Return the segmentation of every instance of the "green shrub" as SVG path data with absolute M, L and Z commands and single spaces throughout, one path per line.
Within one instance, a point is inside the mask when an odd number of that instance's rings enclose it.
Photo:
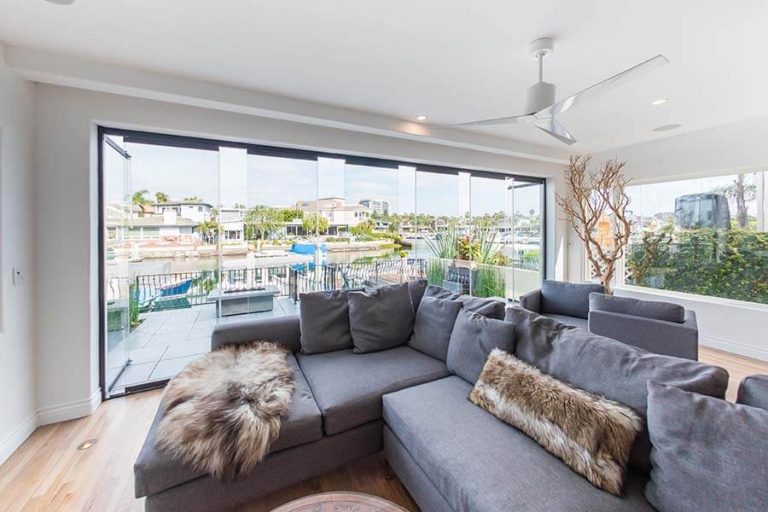
M 645 234 L 642 242 L 629 248 L 627 262 L 631 275 L 628 284 L 752 302 L 768 303 L 768 233 L 756 232 L 740 229 L 725 230 L 697 229 L 673 233 L 669 230 L 654 234 Z
M 483 265 L 476 272 L 473 285 L 473 295 L 479 297 L 505 297 L 506 293 L 506 282 L 503 268 Z

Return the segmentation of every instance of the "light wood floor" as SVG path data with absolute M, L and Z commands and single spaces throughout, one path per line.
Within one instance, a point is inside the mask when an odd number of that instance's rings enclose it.
M 143 510 L 143 501 L 134 499 L 132 466 L 146 434 L 160 399 L 161 391 L 157 390 L 109 401 L 101 405 L 95 414 L 89 417 L 39 428 L 0 468 L 0 512 L 28 511 L 77 511 L 118 512 Z M 240 512 L 265 512 L 297 497 L 320 492 L 344 490 L 363 492 L 380 496 L 395 502 L 412 511 L 419 510 L 397 477 L 388 478 L 390 470 L 380 456 L 375 456 L 296 485 L 271 495 L 251 506 L 243 508 Z M 727 398 L 734 399 L 738 382 L 746 375 L 758 373 L 768 374 L 768 363 L 702 347 L 700 355 L 701 361 L 725 367 L 732 376 Z M 97 443 L 87 451 L 76 451 L 78 444 L 89 439 L 96 439 Z

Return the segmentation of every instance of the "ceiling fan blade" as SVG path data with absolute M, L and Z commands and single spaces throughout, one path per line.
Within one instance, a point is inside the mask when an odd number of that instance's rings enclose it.
M 489 126 L 509 124 L 525 123 L 532 122 L 535 118 L 531 115 L 518 115 L 520 116 L 515 116 L 483 120 L 464 123 L 449 125 L 449 127 L 458 127 L 481 126 Z
M 544 119 L 554 117 L 575 105 L 581 103 L 652 70 L 669 63 L 668 59 L 662 55 L 658 55 L 652 58 L 626 70 L 598 83 L 569 97 L 559 101 L 548 107 L 534 114 L 537 119 Z
M 553 118 L 543 119 L 534 121 L 534 125 L 541 130 L 564 143 L 568 145 L 572 145 L 577 141 L 564 126 Z

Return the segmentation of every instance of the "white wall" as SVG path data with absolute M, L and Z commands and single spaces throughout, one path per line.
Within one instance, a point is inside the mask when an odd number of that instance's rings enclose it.
M 269 144 L 284 145 L 458 166 L 549 176 L 554 176 L 562 169 L 559 165 L 504 155 L 279 120 L 58 86 L 37 84 L 37 160 L 36 203 L 38 210 L 36 229 L 38 283 L 36 309 L 46 313 L 38 316 L 39 406 L 45 413 L 42 421 L 52 421 L 84 414 L 97 404 L 98 386 L 97 194 L 95 132 L 96 124 Z
M 626 175 L 638 183 L 684 179 L 691 177 L 724 174 L 768 169 L 768 118 L 763 117 L 612 150 L 595 156 L 595 160 L 616 157 L 627 162 Z M 765 334 L 765 327 L 768 323 L 768 306 L 634 287 L 617 290 L 617 294 L 652 300 L 667 300 L 681 304 L 697 312 L 701 344 L 768 361 L 768 338 Z M 573 281 L 583 280 L 576 268 L 571 267 L 569 277 Z
M 0 464 L 35 429 L 35 350 L 33 321 L 40 314 L 33 311 L 34 272 L 32 220 L 36 214 L 33 205 L 34 95 L 35 86 L 14 76 L 5 65 L 3 59 L 4 48 L 0 44 Z M 15 266 L 25 273 L 24 283 L 13 287 L 12 270 Z

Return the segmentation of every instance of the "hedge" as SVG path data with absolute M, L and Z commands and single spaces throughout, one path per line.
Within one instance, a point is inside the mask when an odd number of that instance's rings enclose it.
M 629 246 L 627 264 L 632 276 L 626 280 L 628 284 L 675 291 L 761 303 L 768 303 L 768 233 L 749 231 L 742 229 L 722 230 L 698 229 L 675 232 L 667 231 L 645 234 L 641 243 Z

